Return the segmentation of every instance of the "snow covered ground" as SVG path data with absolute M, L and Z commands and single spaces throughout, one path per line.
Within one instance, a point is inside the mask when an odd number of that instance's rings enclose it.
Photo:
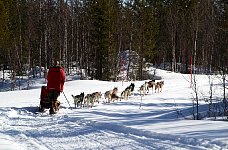
M 72 150 L 76 149 L 85 150 L 105 149 L 124 150 L 188 150 L 206 150 L 204 149 L 223 150 L 228 149 L 228 125 L 227 121 L 212 121 L 211 119 L 197 120 L 190 119 L 192 110 L 192 101 L 194 93 L 190 86 L 189 80 L 190 76 L 157 69 L 156 75 L 161 76 L 165 83 L 162 93 L 152 93 L 152 90 L 148 95 L 141 97 L 137 89 L 146 81 L 134 81 L 135 85 L 134 95 L 130 96 L 128 100 L 117 101 L 112 103 L 104 103 L 104 97 L 102 94 L 101 102 L 92 108 L 74 108 L 73 99 L 70 94 L 76 95 L 82 92 L 86 94 L 98 91 L 103 93 L 118 86 L 120 96 L 121 91 L 131 84 L 131 82 L 111 82 L 92 80 L 76 80 L 66 82 L 64 92 L 59 98 L 61 102 L 61 108 L 58 114 L 50 116 L 48 112 L 40 114 L 36 112 L 38 109 L 41 86 L 46 84 L 43 79 L 35 83 L 27 90 L 0 92 L 0 150 L 54 150 L 59 149 Z M 200 99 L 207 98 L 209 94 L 208 78 L 205 74 L 196 76 L 199 95 Z M 213 97 L 222 98 L 222 92 L 219 79 L 214 77 Z M 200 104 L 202 110 L 208 107 L 203 100 Z M 70 103 L 71 109 L 67 101 L 67 99 Z M 68 99 L 65 98 L 64 93 Z

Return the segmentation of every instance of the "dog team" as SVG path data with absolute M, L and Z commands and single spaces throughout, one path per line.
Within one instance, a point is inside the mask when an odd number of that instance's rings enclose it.
M 80 108 L 85 107 L 93 107 L 95 103 L 98 103 L 102 96 L 101 92 L 96 92 L 89 94 L 85 95 L 84 92 L 82 92 L 78 95 L 70 95 L 73 97 L 75 108 L 80 107 Z M 121 102 L 121 99 L 128 100 L 128 97 L 132 95 L 136 84 L 132 83 L 122 91 L 120 96 L 117 95 L 118 91 L 118 87 L 115 87 L 111 90 L 109 90 L 104 93 L 105 103 L 109 103 L 120 100 Z M 161 81 L 155 82 L 155 80 L 150 80 L 152 81 L 145 81 L 145 83 L 139 87 L 139 90 L 138 90 L 141 96 L 143 96 L 149 93 L 149 89 L 151 88 L 153 94 L 153 90 L 156 93 L 162 92 L 163 84 L 164 86 L 164 81 Z
M 88 93 L 85 97 L 84 92 L 83 92 L 79 95 L 75 95 L 77 96 L 72 95 L 72 96 L 74 100 L 75 108 L 78 107 L 79 107 L 79 103 L 80 105 L 80 107 L 93 107 L 93 106 L 95 102 L 99 103 L 99 99 L 100 99 L 102 95 L 101 92 L 96 92 L 89 94 Z
M 154 90 L 155 94 L 157 91 L 157 93 L 162 92 L 163 84 L 164 86 L 164 81 L 161 81 L 155 82 L 155 80 L 152 80 L 147 82 L 146 80 L 144 84 L 140 86 L 139 91 L 140 95 L 144 96 L 145 95 L 149 93 L 149 89 L 151 88 L 152 94 Z

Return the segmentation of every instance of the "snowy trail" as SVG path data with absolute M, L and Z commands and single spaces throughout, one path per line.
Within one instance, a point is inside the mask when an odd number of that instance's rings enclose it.
M 88 118 L 86 120 L 74 114 L 78 112 L 66 114 L 59 114 L 52 116 L 41 114 L 35 114 L 25 109 L 8 108 L 6 109 L 0 109 L 0 117 L 2 126 L 5 130 L 0 132 L 0 134 L 4 134 L 13 139 L 13 141 L 20 144 L 21 149 L 34 150 L 43 149 L 41 150 L 70 149 L 116 149 L 155 150 L 159 149 L 180 150 L 195 149 L 193 150 L 215 149 L 222 149 L 221 144 L 217 144 L 207 140 L 190 138 L 188 137 L 177 136 L 166 134 L 162 134 L 149 131 L 144 131 L 130 127 L 110 122 L 111 123 L 90 120 L 88 116 L 91 116 L 87 113 L 83 114 L 79 114 L 86 118 L 86 114 Z M 63 146 L 67 144 L 67 147 Z M 66 109 L 65 111 L 70 111 Z
M 92 108 L 78 108 L 69 109 L 69 104 L 62 93 L 59 98 L 61 105 L 60 111 L 51 117 L 47 112 L 41 114 L 37 113 L 38 109 L 40 93 L 41 82 L 34 84 L 34 89 L 18 91 L 0 92 L 0 150 L 54 150 L 58 149 L 73 150 L 98 150 L 102 149 L 125 150 L 228 150 L 228 124 L 224 121 L 213 121 L 211 118 L 203 120 L 192 120 L 192 101 L 193 95 L 188 82 L 183 77 L 187 78 L 189 75 L 185 75 L 158 70 L 158 75 L 161 75 L 165 82 L 163 93 L 149 93 L 141 98 L 138 91 L 139 87 L 146 81 L 135 81 L 135 89 L 133 95 L 130 96 L 128 100 L 117 101 L 110 103 L 104 103 L 104 96 L 102 95 L 101 101 Z M 93 92 L 102 92 L 102 94 L 114 87 L 119 87 L 119 95 L 131 82 L 114 82 L 91 80 L 75 80 L 66 82 L 65 91 L 66 96 L 69 101 L 71 106 L 74 106 L 71 94 L 77 95 L 84 91 L 86 95 Z M 204 94 L 201 99 L 207 98 L 208 90 L 208 82 L 205 75 L 199 75 L 200 84 L 199 91 Z M 204 113 L 208 106 L 204 101 L 200 101 L 200 111 Z M 217 86 L 214 90 L 214 96 L 219 98 L 222 94 Z M 220 80 L 216 80 L 216 84 L 219 85 Z

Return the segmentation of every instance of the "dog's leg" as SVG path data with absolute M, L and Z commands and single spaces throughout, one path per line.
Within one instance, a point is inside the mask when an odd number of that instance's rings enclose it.
M 77 108 L 79 105 L 80 101 L 77 101 L 76 104 Z
M 85 107 L 86 106 L 87 96 L 84 101 L 83 107 Z
M 90 107 L 92 108 L 94 104 L 94 98 L 92 96 L 90 99 L 90 105 L 91 103 Z
M 77 105 L 76 103 L 77 103 L 75 99 L 74 98 L 75 110 Z
M 112 99 L 110 93 L 108 96 L 108 103 L 110 103 Z
M 107 96 L 107 100 L 109 104 L 111 101 L 111 93 L 109 92 Z

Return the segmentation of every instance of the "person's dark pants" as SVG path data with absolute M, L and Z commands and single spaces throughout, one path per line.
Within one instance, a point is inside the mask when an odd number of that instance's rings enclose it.
M 59 98 L 60 92 L 61 91 L 49 90 L 48 95 L 50 103 L 50 114 L 51 114 L 55 113 L 54 109 L 54 105 L 57 100 L 58 96 Z

